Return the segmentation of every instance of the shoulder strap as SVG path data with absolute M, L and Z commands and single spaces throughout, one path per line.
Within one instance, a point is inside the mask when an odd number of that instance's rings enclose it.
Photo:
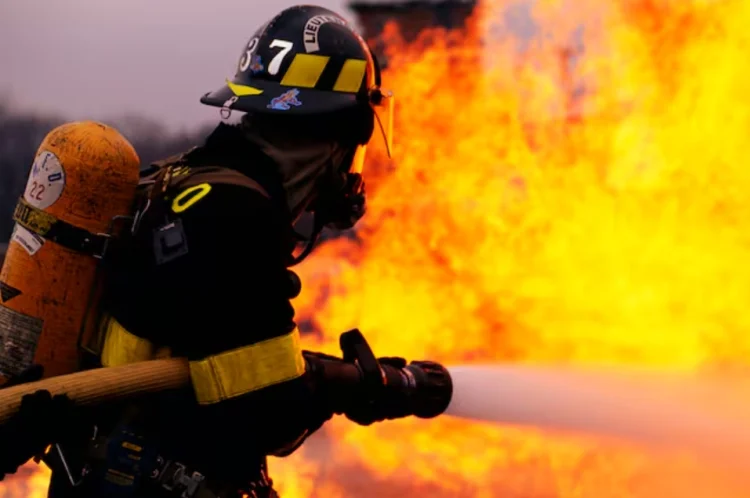
M 139 189 L 148 191 L 147 198 L 152 199 L 160 192 L 164 191 L 164 183 L 171 175 L 171 171 L 175 168 L 186 164 L 186 157 L 189 152 L 174 155 L 159 161 L 154 162 L 150 164 L 148 169 L 141 171 L 139 182 Z
M 158 206 L 164 202 L 164 195 L 168 190 L 189 188 L 203 183 L 236 185 L 255 190 L 270 199 L 268 192 L 255 180 L 233 169 L 214 166 L 192 166 L 189 155 L 195 148 L 190 151 L 172 156 L 160 161 L 152 163 L 150 169 L 143 171 L 139 184 L 139 191 L 131 233 L 136 232 L 145 213 L 154 206 Z M 164 212 L 157 207 L 157 212 Z
M 154 169 L 162 169 L 166 167 L 172 166 L 176 166 L 187 165 L 189 157 L 192 153 L 198 149 L 198 147 L 194 147 L 187 151 L 173 155 L 161 160 L 153 162 L 150 166 L 152 170 Z

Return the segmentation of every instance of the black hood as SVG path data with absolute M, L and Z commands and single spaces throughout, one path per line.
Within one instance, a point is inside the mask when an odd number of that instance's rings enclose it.
M 282 212 L 286 213 L 291 218 L 286 200 L 286 193 L 283 186 L 283 180 L 278 165 L 256 145 L 246 139 L 245 135 L 240 125 L 229 125 L 221 122 L 206 139 L 203 145 L 192 150 L 188 154 L 191 160 L 195 165 L 224 167 L 233 169 L 255 180 L 265 189 Z

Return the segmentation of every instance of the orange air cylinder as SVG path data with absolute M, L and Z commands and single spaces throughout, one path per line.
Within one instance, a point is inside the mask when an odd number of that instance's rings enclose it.
M 97 304 L 89 299 L 97 281 L 97 270 L 113 218 L 130 215 L 139 178 L 140 161 L 132 145 L 117 130 L 99 123 L 87 121 L 64 124 L 54 129 L 44 139 L 33 162 L 26 187 L 14 213 L 15 227 L 0 274 L 0 384 L 35 363 L 44 366 L 44 378 L 75 372 L 80 361 L 78 342 L 84 319 Z

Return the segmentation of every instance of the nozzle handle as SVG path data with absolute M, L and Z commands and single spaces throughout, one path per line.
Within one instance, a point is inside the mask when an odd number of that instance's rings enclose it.
M 344 362 L 352 364 L 358 367 L 361 373 L 361 381 L 363 389 L 370 390 L 374 395 L 374 391 L 382 388 L 385 383 L 384 375 L 381 366 L 368 343 L 359 329 L 352 329 L 352 330 L 342 333 L 340 337 L 340 345 L 342 352 Z

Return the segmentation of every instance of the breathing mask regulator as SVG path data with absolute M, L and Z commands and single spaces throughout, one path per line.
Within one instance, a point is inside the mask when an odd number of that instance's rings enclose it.
M 333 173 L 321 183 L 317 196 L 306 209 L 313 214 L 313 227 L 311 235 L 307 237 L 297 234 L 301 242 L 305 243 L 303 250 L 293 260 L 291 266 L 299 264 L 312 252 L 318 239 L 324 228 L 341 231 L 353 228 L 366 212 L 366 196 L 365 183 L 363 175 L 368 145 L 376 122 L 384 140 L 388 157 L 392 157 L 392 138 L 394 97 L 391 92 L 384 94 L 380 87 L 380 72 L 376 60 L 375 85 L 368 94 L 367 99 L 353 115 L 342 117 L 343 124 L 347 130 L 347 136 L 354 138 L 345 159 L 339 167 L 333 169 Z M 382 120 L 380 114 L 386 114 Z

